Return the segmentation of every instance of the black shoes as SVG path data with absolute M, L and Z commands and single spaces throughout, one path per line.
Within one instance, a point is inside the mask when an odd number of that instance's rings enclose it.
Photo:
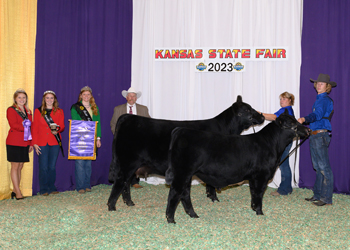
M 318 206 L 331 205 L 333 204 L 327 203 L 326 203 L 320 200 L 320 201 L 313 202 L 312 204 Z
M 23 200 L 24 198 L 25 197 L 19 198 L 16 197 L 16 193 L 14 192 L 12 192 L 11 195 L 11 199 L 17 198 L 15 199 L 18 200 Z
M 333 204 L 329 204 L 324 202 L 320 200 L 318 200 L 313 197 L 309 198 L 305 198 L 306 201 L 308 201 L 312 202 L 313 205 L 320 206 L 328 205 L 332 205 Z
M 315 201 L 319 201 L 313 197 L 309 198 L 305 198 L 306 201 L 314 202 Z

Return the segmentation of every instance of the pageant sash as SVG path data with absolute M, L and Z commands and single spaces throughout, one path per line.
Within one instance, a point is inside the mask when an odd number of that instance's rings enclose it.
M 45 111 L 45 113 L 44 118 L 46 122 L 50 128 L 51 130 L 50 124 L 55 123 L 51 117 L 50 114 L 50 112 Z M 58 144 L 60 147 L 62 155 L 64 158 L 64 153 L 61 139 L 58 132 L 56 133 L 58 134 L 54 135 Z M 38 108 L 41 113 L 41 107 Z
M 82 120 L 87 121 L 93 121 L 93 120 L 86 108 L 83 106 L 81 102 L 76 102 L 78 103 L 73 104 L 71 108 L 75 108 L 77 112 L 81 118 Z
M 17 108 L 13 106 L 10 107 L 12 108 L 20 115 L 23 120 L 22 124 L 24 128 L 24 141 L 32 140 L 31 132 L 30 128 L 31 126 L 31 122 L 28 118 L 27 114 L 22 112 L 22 111 Z
M 27 114 L 22 112 L 22 111 L 17 108 L 13 106 L 10 107 L 12 108 L 20 115 L 23 120 L 29 119 L 28 118 Z
M 89 121 L 73 120 L 69 120 L 69 140 L 68 159 L 94 160 L 96 160 L 96 141 L 97 125 L 97 121 Z

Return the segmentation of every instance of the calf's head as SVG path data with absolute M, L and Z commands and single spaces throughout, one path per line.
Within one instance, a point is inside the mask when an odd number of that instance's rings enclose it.
M 294 134 L 294 137 L 299 137 L 303 138 L 308 136 L 309 134 L 309 129 L 306 127 L 302 125 L 292 116 L 288 114 L 288 110 L 286 108 L 284 112 L 284 113 L 279 116 L 276 120 L 277 124 L 283 129 L 286 130 L 290 130 L 291 134 Z
M 248 129 L 249 127 L 253 125 L 262 124 L 265 120 L 264 116 L 260 113 L 259 113 L 248 104 L 243 102 L 241 96 L 237 96 L 237 100 L 232 106 L 233 111 L 235 115 L 239 118 L 242 125 L 244 129 Z

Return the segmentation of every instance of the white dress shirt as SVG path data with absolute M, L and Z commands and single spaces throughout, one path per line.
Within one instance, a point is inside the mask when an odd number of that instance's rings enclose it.
M 127 104 L 127 112 L 129 115 L 130 109 L 131 106 L 132 108 L 132 112 L 135 116 L 137 113 L 136 106 L 136 102 L 134 105 L 131 105 Z

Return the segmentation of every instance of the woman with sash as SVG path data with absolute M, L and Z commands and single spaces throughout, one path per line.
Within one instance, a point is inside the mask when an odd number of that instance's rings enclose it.
M 35 110 L 34 114 L 33 131 L 33 145 L 39 158 L 39 174 L 40 194 L 44 196 L 51 194 L 55 194 L 59 193 L 55 185 L 56 175 L 56 163 L 60 149 L 64 157 L 60 134 L 64 129 L 64 114 L 63 110 L 59 108 L 59 104 L 56 95 L 53 91 L 49 90 L 44 92 L 42 100 L 41 106 Z
M 72 120 L 97 121 L 98 121 L 97 126 L 97 137 L 96 144 L 97 148 L 101 148 L 101 130 L 100 115 L 99 110 L 97 106 L 93 97 L 91 87 L 86 86 L 81 89 L 78 99 L 78 102 L 72 105 L 71 112 Z M 75 167 L 76 189 L 77 191 L 82 194 L 86 192 L 91 192 L 91 186 L 90 181 L 92 169 L 91 171 L 91 160 L 75 160 Z
M 33 151 L 33 147 L 31 146 L 31 142 L 32 138 L 31 133 L 32 113 L 28 106 L 27 102 L 28 98 L 26 92 L 22 89 L 18 89 L 14 94 L 13 98 L 14 102 L 12 106 L 7 109 L 7 117 L 10 127 L 10 129 L 6 141 L 7 156 L 7 160 L 11 163 L 11 178 L 13 185 L 13 191 L 11 194 L 11 199 L 16 198 L 16 200 L 20 200 L 24 199 L 20 189 L 21 171 L 25 162 L 29 162 L 29 153 Z

